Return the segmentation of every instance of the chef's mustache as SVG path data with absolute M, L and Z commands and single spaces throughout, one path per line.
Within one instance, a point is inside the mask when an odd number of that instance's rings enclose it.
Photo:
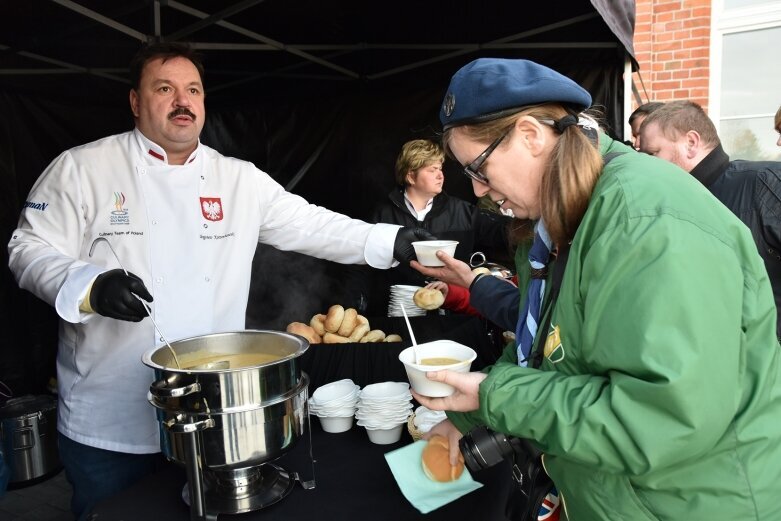
M 194 122 L 196 119 L 196 115 L 194 114 L 186 108 L 180 107 L 169 113 L 168 118 L 169 120 L 182 115 L 190 117 Z

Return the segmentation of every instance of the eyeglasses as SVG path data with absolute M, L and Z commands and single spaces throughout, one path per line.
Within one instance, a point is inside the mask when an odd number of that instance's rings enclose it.
M 493 142 L 473 161 L 462 168 L 465 175 L 474 180 L 487 185 L 489 184 L 489 180 L 484 174 L 479 171 L 480 168 L 488 157 L 508 134 L 510 132 L 506 132 Z

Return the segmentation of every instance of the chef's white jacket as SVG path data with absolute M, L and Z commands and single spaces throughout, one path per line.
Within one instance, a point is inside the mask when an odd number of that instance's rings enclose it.
M 168 165 L 164 150 L 135 130 L 68 150 L 53 161 L 33 186 L 9 245 L 9 265 L 20 286 L 54 306 L 61 319 L 57 360 L 59 396 L 58 429 L 69 438 L 89 446 L 129 453 L 159 453 L 159 432 L 154 409 L 146 399 L 154 371 L 140 362 L 144 352 L 163 344 L 149 319 L 133 323 L 78 311 L 92 280 L 101 273 L 121 266 L 140 277 L 155 298 L 151 306 L 154 319 L 169 342 L 175 339 L 244 328 L 253 256 L 258 242 L 338 262 L 388 268 L 392 263 L 392 247 L 398 226 L 367 224 L 314 205 L 287 191 L 253 164 L 224 156 L 201 143 L 184 165 Z M 105 243 L 99 242 L 90 258 L 90 247 L 99 236 L 109 240 L 119 260 Z

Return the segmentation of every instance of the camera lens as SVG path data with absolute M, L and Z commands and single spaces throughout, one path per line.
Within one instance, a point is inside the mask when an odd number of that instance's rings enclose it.
M 460 448 L 465 460 L 465 464 L 470 471 L 476 471 L 493 466 L 513 453 L 513 449 L 512 445 L 505 435 L 501 433 L 491 431 L 484 427 L 477 427 L 466 434 L 462 437 L 459 443 Z

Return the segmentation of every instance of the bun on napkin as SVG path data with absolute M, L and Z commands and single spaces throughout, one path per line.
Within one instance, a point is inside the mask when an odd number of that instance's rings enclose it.
M 442 292 L 436 289 L 426 288 L 421 288 L 416 290 L 413 296 L 413 303 L 420 308 L 427 310 L 431 310 L 438 309 L 444 303 L 445 297 Z
M 424 472 L 430 479 L 440 482 L 448 482 L 458 479 L 464 471 L 464 460 L 462 455 L 459 451 L 457 466 L 451 466 L 449 458 L 449 443 L 447 438 L 439 435 L 435 435 L 429 440 L 422 453 L 422 465 Z

